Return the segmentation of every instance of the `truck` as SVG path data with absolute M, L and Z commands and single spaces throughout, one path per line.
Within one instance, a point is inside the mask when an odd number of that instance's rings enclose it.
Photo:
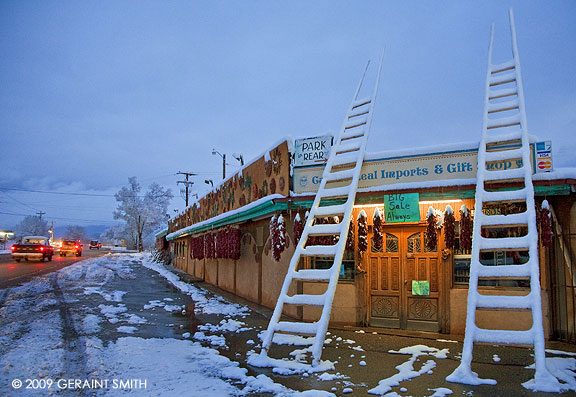
M 49 238 L 42 236 L 26 236 L 22 238 L 20 243 L 12 245 L 11 248 L 12 257 L 16 262 L 20 262 L 22 259 L 27 260 L 37 260 L 44 261 L 46 260 L 51 261 L 54 254 L 54 248 L 49 243 Z

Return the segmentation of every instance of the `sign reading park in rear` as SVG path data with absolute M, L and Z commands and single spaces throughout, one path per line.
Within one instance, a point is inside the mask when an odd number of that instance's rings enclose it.
M 414 222 L 420 222 L 419 199 L 419 193 L 407 193 L 405 194 L 387 194 L 384 196 L 385 218 L 385 223 Z
M 332 144 L 332 136 L 320 136 L 322 137 L 317 137 L 295 140 L 294 161 L 294 166 L 305 166 L 323 164 L 328 160 Z

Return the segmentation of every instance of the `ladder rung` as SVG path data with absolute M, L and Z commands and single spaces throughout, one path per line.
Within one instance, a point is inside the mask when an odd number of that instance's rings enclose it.
M 360 141 L 355 141 L 357 142 L 343 143 L 342 143 L 334 147 L 332 150 L 335 150 L 337 154 L 338 153 L 346 152 L 354 150 L 358 150 L 361 146 L 362 142 Z
M 488 119 L 487 122 L 487 129 L 500 128 L 512 126 L 516 125 L 520 125 L 521 119 L 520 115 L 518 114 L 513 116 L 494 119 Z
M 530 330 L 525 331 L 505 330 L 493 330 L 483 329 L 476 327 L 474 340 L 480 342 L 502 343 L 511 344 L 534 344 L 533 332 Z
M 486 170 L 484 173 L 484 181 L 503 181 L 522 178 L 525 176 L 525 171 L 524 167 L 520 168 L 511 169 L 503 170 L 498 170 L 490 171 Z
M 490 87 L 491 87 L 512 82 L 516 81 L 516 75 L 515 71 L 510 73 L 502 74 L 503 75 L 491 76 L 489 79 L 489 83 Z
M 309 281 L 327 281 L 331 279 L 332 269 L 306 269 L 304 270 L 294 271 L 292 274 L 292 279 L 296 280 Z
M 479 246 L 481 250 L 500 249 L 528 249 L 530 245 L 531 239 L 528 238 L 532 236 L 526 235 L 528 236 L 516 237 L 490 238 L 480 237 Z
M 342 224 L 319 224 L 313 225 L 308 229 L 308 234 L 316 236 L 321 235 L 331 235 L 340 234 L 342 229 Z
M 354 169 L 350 169 L 346 170 L 327 173 L 324 177 L 327 182 L 332 181 L 336 181 L 341 180 L 348 179 L 352 178 L 354 173 Z
M 489 202 L 506 201 L 522 201 L 526 200 L 527 196 L 527 191 L 525 187 L 524 188 L 516 190 L 503 191 L 491 192 L 483 192 L 483 203 Z
M 350 192 L 350 186 L 345 186 L 343 187 L 325 188 L 321 190 L 317 193 L 321 198 L 342 197 L 348 197 L 348 196 Z
M 514 149 L 485 152 L 485 161 L 500 161 L 510 159 L 515 159 L 523 157 L 523 147 Z
M 371 98 L 362 98 L 364 99 L 356 100 L 352 103 L 352 109 L 358 108 L 358 107 L 366 105 L 371 103 Z
M 503 89 L 491 89 L 489 92 L 489 100 L 491 100 L 510 96 L 517 95 L 518 95 L 517 89 L 515 88 L 507 88 Z
M 366 125 L 366 121 L 361 118 L 357 119 L 355 119 L 350 121 L 345 127 L 345 130 L 350 130 Z
M 521 131 L 512 131 L 504 133 L 500 132 L 491 132 L 485 136 L 485 142 L 488 144 L 495 144 L 513 142 L 520 143 L 522 138 L 523 132 Z
M 332 166 L 348 164 L 355 163 L 357 163 L 358 159 L 362 157 L 357 153 L 346 153 L 338 155 L 334 156 L 334 161 L 332 162 Z
M 340 135 L 342 139 L 344 139 L 352 137 L 364 136 L 365 134 L 365 128 L 355 128 L 353 129 L 347 129 L 342 131 L 341 135 Z
M 365 108 L 361 109 L 362 108 L 356 108 L 358 109 L 354 109 L 348 117 L 348 119 L 351 119 L 359 116 L 366 115 L 369 113 L 369 108 Z
M 532 307 L 532 297 L 530 292 L 528 295 L 522 296 L 494 295 L 486 295 L 478 294 L 476 303 L 476 307 L 491 308 L 507 308 L 509 309 L 513 308 L 518 309 L 528 309 Z
M 335 215 L 344 214 L 346 210 L 347 205 L 345 204 L 341 204 L 337 205 L 333 205 L 320 207 L 316 208 L 313 212 L 313 216 L 322 216 Z
M 519 109 L 519 100 L 517 99 L 513 99 L 513 100 L 497 103 L 492 103 L 488 104 L 488 108 L 487 109 L 489 114 L 504 111 Z
M 274 330 L 277 331 L 290 333 L 297 334 L 316 334 L 317 330 L 317 323 L 292 322 L 281 321 L 274 325 Z
M 313 245 L 307 246 L 300 251 L 300 254 L 306 256 L 336 256 L 336 245 Z
M 519 213 L 507 215 L 494 215 L 476 214 L 476 221 L 481 223 L 478 224 L 484 226 L 505 225 L 521 224 L 526 225 L 528 222 L 528 212 Z
M 492 65 L 490 69 L 492 74 L 494 74 L 506 71 L 515 68 L 516 63 L 514 59 L 511 60 L 497 65 Z
M 510 277 L 531 277 L 530 261 L 526 263 L 521 265 L 498 265 L 493 266 L 479 265 L 478 268 L 478 277 L 487 278 Z
M 488 230 L 492 229 L 511 228 L 525 227 L 528 225 L 525 223 L 521 223 L 517 224 L 502 224 L 486 225 L 482 225 L 483 229 L 487 229 Z
M 304 294 L 299 294 L 291 296 L 286 296 L 283 301 L 288 304 L 299 305 L 306 305 L 323 306 L 325 303 L 325 294 L 318 295 Z

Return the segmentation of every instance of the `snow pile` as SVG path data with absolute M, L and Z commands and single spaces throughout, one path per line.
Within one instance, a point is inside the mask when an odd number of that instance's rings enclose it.
M 436 367 L 436 362 L 432 360 L 429 360 L 424 363 L 419 370 L 415 370 L 414 366 L 415 362 L 419 360 L 418 357 L 425 355 L 430 355 L 440 359 L 444 359 L 447 357 L 448 349 L 444 349 L 440 350 L 436 348 L 430 347 L 423 345 L 417 345 L 404 348 L 397 351 L 389 351 L 389 353 L 407 354 L 411 355 L 410 359 L 406 362 L 396 366 L 398 373 L 388 378 L 379 381 L 378 386 L 373 388 L 367 392 L 371 394 L 382 395 L 387 393 L 392 390 L 392 387 L 399 386 L 401 382 L 415 378 L 426 373 L 431 374 L 433 369 Z

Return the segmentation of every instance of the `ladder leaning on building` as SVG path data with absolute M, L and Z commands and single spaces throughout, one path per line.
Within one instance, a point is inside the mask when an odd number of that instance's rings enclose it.
M 266 333 L 264 337 L 260 357 L 266 359 L 276 333 L 315 335 L 312 350 L 312 365 L 319 365 L 330 316 L 333 300 L 338 280 L 358 184 L 374 108 L 374 103 L 377 93 L 383 57 L 381 57 L 375 84 L 371 97 L 358 99 L 359 93 L 365 78 L 365 72 L 358 86 L 342 127 L 335 141 L 325 167 L 319 189 L 316 195 L 300 240 L 291 259 L 285 279 Z M 320 317 L 316 322 L 280 321 L 285 304 L 318 306 L 322 308 Z M 329 281 L 324 293 L 315 295 L 309 294 L 295 294 L 289 297 L 289 289 L 293 282 L 298 280 L 315 281 Z M 327 269 L 308 269 L 298 270 L 300 259 L 306 256 L 320 256 L 333 258 L 333 265 Z M 334 245 L 307 245 L 308 237 L 331 236 L 336 241 Z M 341 220 L 338 224 L 323 224 L 315 223 L 315 218 L 332 217 L 338 216 Z
M 534 346 L 536 367 L 535 378 L 524 387 L 542 391 L 559 391 L 559 382 L 546 368 L 542 315 L 538 252 L 538 238 L 529 144 L 519 57 L 517 47 L 513 13 L 510 9 L 510 21 L 513 57 L 511 61 L 496 65 L 492 64 L 494 29 L 492 24 L 489 53 L 482 138 L 479 146 L 475 203 L 475 212 L 465 337 L 461 362 L 458 368 L 445 379 L 449 381 L 470 384 L 496 384 L 495 380 L 481 378 L 471 370 L 473 343 L 478 342 L 513 344 L 529 344 Z M 482 308 L 506 310 L 531 310 L 533 326 L 527 330 L 497 330 L 480 328 L 476 324 L 476 310 Z M 524 296 L 484 295 L 478 292 L 479 278 L 502 279 L 527 279 L 530 283 L 530 293 Z M 482 263 L 483 254 L 494 251 L 516 252 L 527 251 L 528 255 L 524 264 L 501 265 Z M 489 215 L 482 212 L 486 205 L 496 205 L 513 201 L 526 207 L 524 211 L 508 215 Z M 519 168 L 502 170 L 487 170 L 489 162 L 509 160 L 519 163 Z M 509 231 L 513 229 L 526 231 L 525 235 L 518 237 L 490 237 L 494 229 Z

